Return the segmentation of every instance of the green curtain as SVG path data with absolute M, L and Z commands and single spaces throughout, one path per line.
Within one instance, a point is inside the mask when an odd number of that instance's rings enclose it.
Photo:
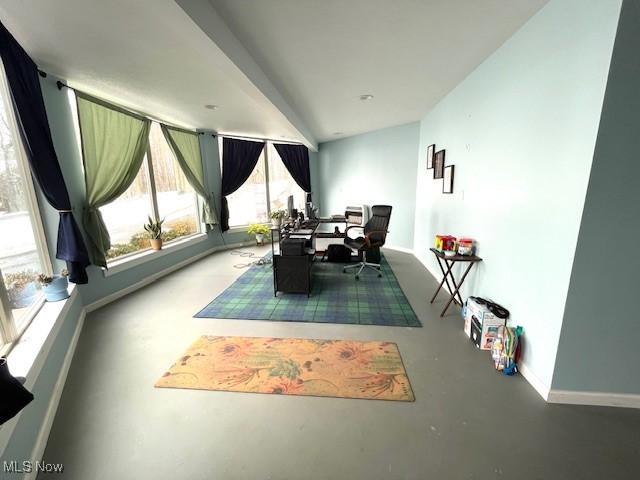
M 202 218 L 204 223 L 209 226 L 217 224 L 218 220 L 212 202 L 212 196 L 206 191 L 203 166 L 197 134 L 178 129 L 161 124 L 162 131 L 176 159 L 189 183 L 192 187 L 203 199 L 203 205 Z
M 111 247 L 110 237 L 100 212 L 99 208 L 111 202 L 124 193 L 134 180 L 141 166 L 147 149 L 150 126 L 150 120 L 80 92 L 76 92 L 78 114 L 82 144 L 87 204 L 83 213 L 83 224 L 89 240 L 87 246 L 93 264 L 106 268 L 106 253 Z

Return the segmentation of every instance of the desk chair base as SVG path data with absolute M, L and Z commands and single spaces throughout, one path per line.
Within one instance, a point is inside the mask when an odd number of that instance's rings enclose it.
M 380 264 L 363 261 L 360 262 L 352 265 L 348 265 L 343 267 L 343 273 L 346 273 L 347 269 L 359 268 L 355 276 L 355 280 L 359 280 L 359 276 L 364 269 L 368 268 L 372 270 L 377 271 L 379 279 L 383 276 L 380 270 Z

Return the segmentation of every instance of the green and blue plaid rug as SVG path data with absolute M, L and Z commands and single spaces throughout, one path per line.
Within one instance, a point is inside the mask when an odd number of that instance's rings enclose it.
M 309 298 L 304 294 L 294 294 L 280 293 L 274 298 L 273 285 L 273 273 L 271 264 L 261 266 L 253 265 L 229 287 L 194 317 L 203 318 L 285 321 L 418 327 L 422 326 L 399 285 L 394 273 L 386 260 L 382 256 L 381 265 L 383 277 L 378 279 L 376 272 L 367 269 L 360 274 L 360 280 L 355 280 L 353 270 L 342 273 L 342 264 L 315 261 L 312 272 L 312 292 Z

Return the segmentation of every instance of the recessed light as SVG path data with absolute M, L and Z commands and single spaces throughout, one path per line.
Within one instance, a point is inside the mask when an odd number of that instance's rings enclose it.
M 341 135 L 344 133 L 339 131 L 337 132 L 333 132 L 334 137 L 335 136 Z
M 375 97 L 371 94 L 364 94 L 359 96 L 360 100 L 364 101 L 368 101 L 373 99 Z
M 207 104 L 209 105 L 205 105 L 204 108 L 211 110 L 216 110 L 220 107 L 217 105 Z

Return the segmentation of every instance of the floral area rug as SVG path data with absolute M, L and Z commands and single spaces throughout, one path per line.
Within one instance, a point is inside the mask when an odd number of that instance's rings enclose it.
M 195 341 L 184 354 L 164 374 L 154 385 L 161 388 L 179 388 L 242 392 L 406 401 L 414 401 L 414 396 L 396 343 L 374 341 L 370 342 L 289 338 L 232 337 L 202 336 Z

